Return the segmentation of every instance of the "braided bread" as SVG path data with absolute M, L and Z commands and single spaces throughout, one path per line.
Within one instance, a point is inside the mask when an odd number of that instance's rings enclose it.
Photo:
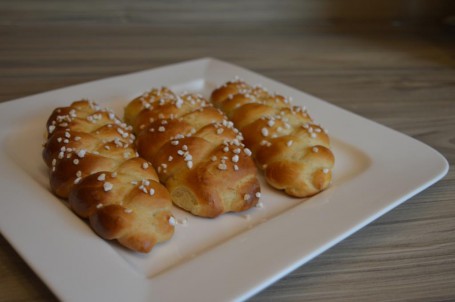
M 169 189 L 173 203 L 197 216 L 214 217 L 226 212 L 236 212 L 249 209 L 257 203 L 260 196 L 260 189 L 254 163 L 250 156 L 251 152 L 242 143 L 242 137 L 238 130 L 234 128 L 232 122 L 227 121 L 225 115 L 200 96 L 193 94 L 176 95 L 166 88 L 152 90 L 131 101 L 125 109 L 125 120 L 132 125 L 137 138 L 138 152 L 153 164 L 161 181 Z
M 170 239 L 174 232 L 173 218 L 170 212 L 172 205 L 168 191 L 160 184 L 156 173 L 151 164 L 138 156 L 133 144 L 134 138 L 130 128 L 120 121 L 112 112 L 99 108 L 96 104 L 83 100 L 72 103 L 69 107 L 56 108 L 49 118 L 47 124 L 47 139 L 43 151 L 43 158 L 49 168 L 51 189 L 57 196 L 67 199 L 72 210 L 81 217 L 88 218 L 91 226 L 98 235 L 105 239 L 115 239 L 124 246 L 139 252 L 149 252 L 156 243 Z
M 258 167 L 264 170 L 267 182 L 275 188 L 284 190 L 287 194 L 297 197 L 305 197 L 313 195 L 325 189 L 331 181 L 331 173 L 334 163 L 334 157 L 330 149 L 328 135 L 322 127 L 315 124 L 304 108 L 290 105 L 290 100 L 280 95 L 271 94 L 261 87 L 252 87 L 242 81 L 237 80 L 226 83 L 212 92 L 211 99 L 215 106 L 223 110 L 245 137 L 245 143 L 252 151 Z

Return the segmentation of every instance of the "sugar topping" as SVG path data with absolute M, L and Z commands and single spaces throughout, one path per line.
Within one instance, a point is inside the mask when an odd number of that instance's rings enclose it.
M 78 157 L 83 158 L 87 152 L 85 149 L 82 149 L 77 152 Z
M 112 190 L 113 186 L 114 185 L 109 182 L 105 182 L 103 185 L 103 188 L 105 192 L 107 192 L 111 190 Z
M 49 135 L 50 133 L 51 135 L 54 131 L 56 127 L 55 125 L 50 125 L 48 128 Z

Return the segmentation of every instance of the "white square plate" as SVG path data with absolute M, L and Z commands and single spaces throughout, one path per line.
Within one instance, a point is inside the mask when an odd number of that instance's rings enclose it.
M 200 59 L 141 72 L 92 82 L 39 94 L 0 104 L 1 175 L 0 190 L 0 228 L 3 234 L 60 299 L 67 301 L 213 301 L 246 299 L 443 177 L 448 171 L 447 161 L 436 151 L 416 140 L 306 94 L 247 70 L 213 59 Z M 270 188 L 261 178 L 263 208 L 254 208 L 245 213 L 224 215 L 215 219 L 195 218 L 175 208 L 175 215 L 179 220 L 188 219 L 187 225 L 178 224 L 174 238 L 155 247 L 150 254 L 144 255 L 128 251 L 114 243 L 102 240 L 91 231 L 87 223 L 75 216 L 63 202 L 50 193 L 46 168 L 41 158 L 41 146 L 46 119 L 55 107 L 68 105 L 74 100 L 87 98 L 114 109 L 121 117 L 123 107 L 134 97 L 154 87 L 167 86 L 177 92 L 190 91 L 199 92 L 208 97 L 213 88 L 237 76 L 252 84 L 262 84 L 270 90 L 293 98 L 296 104 L 305 105 L 315 120 L 329 129 L 336 161 L 332 186 L 324 192 L 306 200 L 291 198 Z

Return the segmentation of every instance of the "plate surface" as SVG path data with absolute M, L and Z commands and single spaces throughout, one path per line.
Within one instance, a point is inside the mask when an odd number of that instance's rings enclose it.
M 412 138 L 334 106 L 324 101 L 244 69 L 213 59 L 199 59 L 155 69 L 69 87 L 35 95 L 0 104 L 1 175 L 0 230 L 20 254 L 61 300 L 69 301 L 99 300 L 122 301 L 202 301 L 243 300 L 254 294 L 440 179 L 448 172 L 448 163 L 437 151 Z M 273 190 L 261 178 L 262 208 L 255 208 L 241 214 L 227 214 L 216 219 L 196 218 L 176 208 L 174 212 L 178 221 L 189 221 L 177 225 L 175 235 L 170 241 L 156 246 L 150 254 L 144 255 L 128 251 L 114 243 L 102 240 L 91 231 L 87 223 L 80 219 L 69 210 L 65 203 L 50 193 L 46 168 L 41 158 L 41 153 L 45 121 L 56 106 L 65 106 L 78 99 L 87 98 L 116 111 L 121 117 L 123 107 L 133 98 L 154 87 L 167 86 L 177 92 L 190 91 L 199 92 L 208 97 L 213 88 L 236 76 L 240 77 L 252 85 L 260 84 L 277 93 L 292 97 L 297 105 L 305 105 L 313 118 L 329 130 L 336 160 L 333 183 L 329 189 L 309 199 L 295 199 Z

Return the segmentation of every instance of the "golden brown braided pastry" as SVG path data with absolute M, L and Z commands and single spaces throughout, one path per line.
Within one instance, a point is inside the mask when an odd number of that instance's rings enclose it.
M 211 101 L 227 115 L 244 135 L 246 146 L 250 148 L 259 167 L 264 170 L 267 182 L 275 188 L 284 190 L 289 195 L 299 197 L 305 197 L 313 195 L 326 188 L 331 180 L 331 173 L 334 163 L 334 157 L 330 149 L 328 135 L 322 127 L 314 123 L 306 111 L 301 107 L 290 105 L 290 101 L 281 95 L 271 94 L 261 87 L 253 87 L 242 81 L 237 80 L 226 83 L 212 92 Z
M 81 217 L 88 218 L 94 231 L 104 239 L 115 239 L 124 246 L 139 252 L 149 252 L 156 243 L 170 239 L 174 231 L 174 219 L 170 212 L 172 205 L 168 191 L 160 184 L 156 173 L 151 164 L 138 156 L 133 143 L 134 139 L 130 128 L 123 123 L 110 111 L 100 108 L 95 104 L 84 100 L 75 102 L 69 106 L 55 109 L 49 118 L 47 124 L 47 141 L 44 145 L 43 158 L 49 168 L 51 189 L 59 197 L 68 198 L 71 209 Z
M 132 125 L 137 137 L 138 152 L 145 158 L 151 161 L 158 173 L 160 180 L 169 189 L 173 203 L 195 215 L 206 217 L 215 217 L 226 212 L 236 212 L 249 209 L 256 204 L 260 196 L 260 189 L 255 166 L 250 156 L 251 152 L 243 146 L 241 134 L 233 126 L 232 122 L 227 121 L 225 115 L 200 96 L 193 94 L 176 95 L 167 88 L 153 90 L 133 100 L 125 109 L 125 120 Z

